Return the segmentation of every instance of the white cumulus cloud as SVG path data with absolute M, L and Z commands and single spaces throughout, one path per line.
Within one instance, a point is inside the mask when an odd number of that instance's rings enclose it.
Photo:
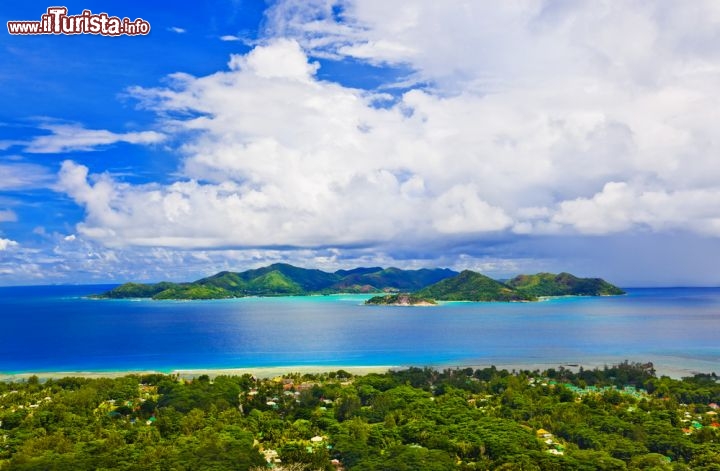
M 624 231 L 634 227 L 650 228 L 656 231 L 690 229 L 702 234 L 720 236 L 720 215 L 716 209 L 720 203 L 720 188 L 679 190 L 671 192 L 659 190 L 637 188 L 625 182 L 608 182 L 602 190 L 591 198 L 579 198 L 575 200 L 562 202 L 559 211 L 553 216 L 553 221 L 560 224 L 570 225 L 582 233 L 601 234 Z
M 200 78 L 181 73 L 172 75 L 168 86 L 130 90 L 182 142 L 180 178 L 168 184 L 128 185 L 71 160 L 63 163 L 59 187 L 86 208 L 86 218 L 77 228 L 78 234 L 112 246 L 131 245 L 206 248 L 370 246 L 414 243 L 421 248 L 449 236 L 472 238 L 494 233 L 537 234 L 569 233 L 604 234 L 641 230 L 661 232 L 679 230 L 720 236 L 720 168 L 717 164 L 720 142 L 715 138 L 720 106 L 720 52 L 707 44 L 720 24 L 719 10 L 714 2 L 690 2 L 679 7 L 649 2 L 415 2 L 394 9 L 379 1 L 286 1 L 276 2 L 268 13 L 267 32 L 272 37 L 244 55 L 231 55 L 227 69 Z M 318 64 L 311 57 L 346 58 L 411 69 L 404 93 L 391 98 L 379 92 L 354 89 L 318 76 Z M 47 142 L 35 142 L 39 149 L 71 149 L 121 141 L 151 143 L 164 138 L 155 132 L 118 134 L 74 128 L 73 133 L 55 129 Z
M 16 241 L 9 239 L 4 238 L 0 238 L 0 251 L 4 251 L 16 246 L 20 245 Z

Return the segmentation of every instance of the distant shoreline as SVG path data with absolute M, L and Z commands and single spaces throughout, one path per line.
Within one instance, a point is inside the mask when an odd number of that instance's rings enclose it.
M 384 373 L 391 370 L 409 368 L 410 366 L 405 367 L 388 365 L 372 366 L 317 365 L 317 366 L 302 365 L 297 366 L 240 367 L 236 368 L 207 368 L 185 369 L 181 368 L 168 370 L 156 369 L 141 370 L 143 369 L 129 370 L 103 371 L 52 371 L 36 372 L 0 373 L 0 381 L 14 381 L 27 379 L 32 376 L 36 376 L 40 379 L 58 379 L 66 377 L 101 378 L 113 378 L 131 375 L 142 375 L 153 374 L 174 375 L 188 379 L 204 375 L 212 377 L 221 376 L 241 376 L 245 374 L 250 374 L 259 378 L 270 378 L 294 373 L 307 374 L 328 373 L 343 370 L 356 375 L 363 375 L 371 373 Z
M 42 380 L 70 377 L 95 378 L 115 378 L 130 375 L 143 375 L 152 374 L 175 375 L 181 378 L 190 379 L 203 375 L 211 377 L 222 376 L 240 376 L 248 374 L 258 378 L 270 378 L 292 374 L 317 374 L 335 372 L 341 370 L 360 376 L 375 373 L 381 374 L 394 370 L 400 370 L 414 367 L 423 368 L 427 367 L 438 370 L 472 368 L 477 370 L 495 366 L 498 370 L 517 371 L 544 371 L 563 368 L 575 372 L 582 368 L 586 370 L 599 369 L 619 363 L 623 360 L 608 362 L 593 361 L 558 363 L 516 363 L 450 364 L 420 365 L 296 365 L 228 368 L 164 369 L 99 371 L 42 371 L 34 372 L 0 373 L 0 382 L 12 382 L 26 380 L 34 375 Z M 657 377 L 664 376 L 679 379 L 696 374 L 709 374 L 714 371 L 700 371 L 696 368 L 680 365 L 658 364 L 654 364 Z

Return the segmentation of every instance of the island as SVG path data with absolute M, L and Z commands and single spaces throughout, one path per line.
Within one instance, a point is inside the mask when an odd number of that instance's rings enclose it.
M 540 273 L 533 275 L 520 275 L 507 282 L 507 285 L 519 292 L 529 296 L 538 297 L 577 296 L 609 296 L 626 294 L 623 290 L 611 284 L 600 278 L 580 278 L 568 273 L 553 274 L 551 273 Z
M 473 271 L 466 270 L 457 275 L 438 282 L 422 289 L 415 294 L 419 296 L 445 301 L 506 301 L 532 301 L 538 298 L 519 291 L 510 286 Z
M 455 271 L 448 269 L 430 269 L 404 270 L 396 268 L 361 267 L 350 270 L 340 270 L 331 273 L 316 269 L 306 269 L 283 263 L 277 263 L 265 267 L 239 272 L 224 271 L 211 276 L 187 283 L 162 282 L 153 284 L 127 283 L 93 297 L 109 299 L 148 298 L 159 300 L 169 299 L 184 300 L 219 299 L 253 296 L 288 296 L 321 295 L 344 293 L 387 293 L 414 292 L 444 279 L 457 275 Z
M 424 288 L 415 293 L 417 296 L 442 301 L 469 301 L 484 302 L 491 301 L 522 302 L 537 301 L 544 298 L 566 296 L 605 296 L 626 294 L 623 290 L 611 284 L 600 278 L 580 278 L 568 273 L 553 274 L 549 273 L 541 273 L 533 275 L 520 275 L 505 283 L 495 280 L 476 272 L 465 270 L 457 275 L 445 279 Z
M 383 305 L 406 306 L 433 306 L 438 304 L 434 299 L 421 297 L 407 293 L 400 293 L 400 294 L 377 296 L 371 298 L 364 302 L 368 305 Z
M 513 302 L 527 302 L 555 296 L 595 296 L 622 295 L 624 291 L 600 278 L 580 278 L 568 273 L 541 273 L 533 275 L 520 275 L 506 282 L 499 281 L 468 269 L 459 273 L 446 268 L 407 270 L 397 268 L 365 267 L 327 272 L 317 269 L 308 269 L 282 263 L 278 263 L 265 267 L 239 272 L 224 271 L 195 281 L 182 283 L 164 282 L 149 284 L 127 283 L 92 297 L 99 299 L 115 299 L 148 298 L 158 300 L 196 300 L 238 298 L 250 296 L 294 296 L 354 293 L 383 294 L 369 300 L 366 304 L 389 305 L 428 305 L 436 301 Z

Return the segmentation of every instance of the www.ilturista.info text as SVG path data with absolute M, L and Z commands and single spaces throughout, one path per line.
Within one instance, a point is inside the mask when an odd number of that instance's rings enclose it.
M 112 36 L 131 35 L 147 35 L 150 31 L 150 23 L 140 18 L 131 21 L 129 18 L 121 18 L 103 13 L 95 14 L 88 10 L 84 10 L 80 15 L 67 15 L 67 7 L 50 7 L 41 17 L 40 21 L 7 21 L 8 33 L 15 35 L 60 34 L 90 34 Z

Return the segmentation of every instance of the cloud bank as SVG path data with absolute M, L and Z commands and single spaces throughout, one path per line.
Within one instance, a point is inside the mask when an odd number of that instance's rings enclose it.
M 275 3 L 267 13 L 265 38 L 247 54 L 231 55 L 226 69 L 202 77 L 176 72 L 163 87 L 130 89 L 142 107 L 157 115 L 159 130 L 123 134 L 58 125 L 29 145 L 28 152 L 64 152 L 116 142 L 155 143 L 171 137 L 183 159 L 176 181 L 170 183 L 128 184 L 71 159 L 63 162 L 57 187 L 85 209 L 85 220 L 77 226 L 78 235 L 107 247 L 139 246 L 171 249 L 314 250 L 318 254 L 336 248 L 385 253 L 392 247 L 418 255 L 428 251 L 436 261 L 449 246 L 458 258 L 462 247 L 513 244 L 519 240 L 556 238 L 682 234 L 714 239 L 720 236 L 720 146 L 715 128 L 720 114 L 720 52 L 714 46 L 720 25 L 720 5 L 708 0 L 677 5 L 660 2 L 550 2 L 535 0 L 500 2 L 420 1 L 389 10 L 385 1 L 283 1 Z M 318 59 L 362 62 L 411 71 L 403 80 L 370 91 L 354 88 L 320 77 Z M 507 251 L 495 259 L 508 260 Z

